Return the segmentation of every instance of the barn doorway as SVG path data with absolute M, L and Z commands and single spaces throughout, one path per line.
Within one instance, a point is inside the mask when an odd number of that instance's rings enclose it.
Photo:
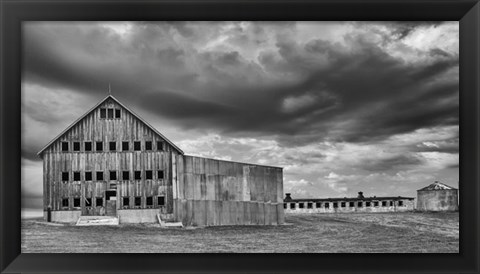
M 107 190 L 105 191 L 106 209 L 105 215 L 110 216 L 115 216 L 116 218 L 116 205 L 117 203 L 116 190 Z

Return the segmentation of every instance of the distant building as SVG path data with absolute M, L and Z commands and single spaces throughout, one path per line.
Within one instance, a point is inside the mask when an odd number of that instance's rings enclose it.
M 378 212 L 397 212 L 412 211 L 414 208 L 414 197 L 404 197 L 400 196 L 394 197 L 364 197 L 363 192 L 359 192 L 357 197 L 346 198 L 319 198 L 297 199 L 292 199 L 290 193 L 286 193 L 286 197 L 284 200 L 284 207 L 285 213 L 331 213 Z
M 436 181 L 434 183 L 428 186 L 421 189 L 417 190 L 417 210 L 422 211 L 458 211 L 458 190 L 452 187 Z
M 109 95 L 48 143 L 38 154 L 43 160 L 43 191 L 45 219 L 54 222 L 74 222 L 83 216 L 111 216 L 118 219 L 120 223 L 139 223 L 158 222 L 159 215 L 164 220 L 181 222 L 186 226 L 243 225 L 267 225 L 283 223 L 283 173 L 282 168 L 187 156 L 182 150 L 115 98 Z

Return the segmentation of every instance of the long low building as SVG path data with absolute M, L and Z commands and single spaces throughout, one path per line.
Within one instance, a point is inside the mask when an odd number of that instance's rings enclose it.
M 366 212 L 402 212 L 414 210 L 414 197 L 404 197 L 400 196 L 394 197 L 364 197 L 362 192 L 359 192 L 357 197 L 331 198 L 316 198 L 292 199 L 290 193 L 286 193 L 286 196 L 284 200 L 284 211 L 286 214 L 291 213 L 343 213 Z

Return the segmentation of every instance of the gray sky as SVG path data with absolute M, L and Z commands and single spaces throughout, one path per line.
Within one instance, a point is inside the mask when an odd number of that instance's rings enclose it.
M 23 26 L 22 132 L 22 183 L 24 207 L 37 207 L 41 204 L 42 188 L 42 163 L 35 153 L 105 96 L 110 82 L 113 95 L 150 123 L 188 154 L 284 167 L 284 190 L 294 197 L 346 197 L 362 190 L 366 196 L 398 195 L 415 196 L 416 190 L 437 180 L 458 188 L 459 112 L 458 60 L 459 22 L 137 22 L 27 22 Z

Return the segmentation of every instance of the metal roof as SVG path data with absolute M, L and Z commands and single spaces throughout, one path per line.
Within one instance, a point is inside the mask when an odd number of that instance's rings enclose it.
M 445 184 L 441 183 L 437 181 L 435 181 L 435 182 L 423 188 L 418 190 L 418 191 L 422 191 L 439 190 L 454 190 L 456 189 L 452 187 Z
M 56 137 L 51 141 L 36 154 L 39 155 L 45 151 L 48 147 L 56 141 L 75 125 L 93 111 L 99 106 L 107 100 L 110 99 L 114 100 L 115 102 L 121 106 L 136 118 L 145 124 L 145 125 L 162 138 L 179 152 L 184 155 L 184 152 L 162 134 L 156 130 L 156 129 L 127 107 L 124 105 L 114 97 L 112 95 L 108 95 L 83 115 L 79 118 L 76 120 Z

